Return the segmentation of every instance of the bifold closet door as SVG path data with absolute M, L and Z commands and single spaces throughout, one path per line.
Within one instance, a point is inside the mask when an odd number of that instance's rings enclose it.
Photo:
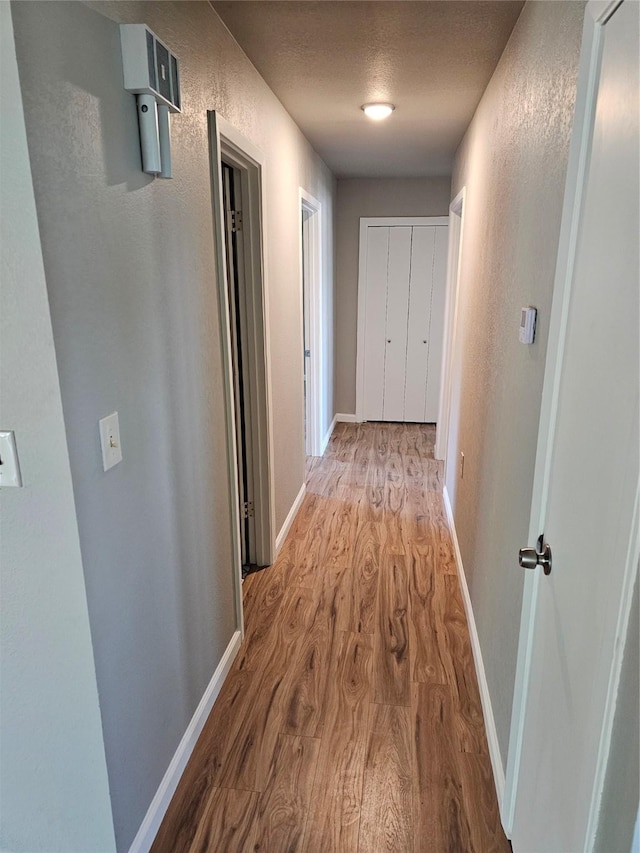
M 365 420 L 435 422 L 438 409 L 446 270 L 447 228 L 442 226 L 399 226 L 371 226 L 367 227 L 364 357 L 363 414 Z
M 436 422 L 438 416 L 446 286 L 446 271 L 448 240 L 448 227 L 438 226 L 434 227 L 414 227 L 412 238 L 412 255 L 409 302 L 407 325 L 407 349 L 403 421 Z
M 384 346 L 385 353 L 384 366 L 384 385 L 382 419 L 388 421 L 404 421 L 405 379 L 407 348 L 407 321 L 409 306 L 409 289 L 412 261 L 412 227 L 393 226 L 389 228 L 386 300 L 386 316 Z
M 383 420 L 386 325 L 387 287 L 387 277 L 389 246 L 389 227 L 369 227 L 367 231 L 366 262 L 366 309 L 364 355 L 364 420 Z

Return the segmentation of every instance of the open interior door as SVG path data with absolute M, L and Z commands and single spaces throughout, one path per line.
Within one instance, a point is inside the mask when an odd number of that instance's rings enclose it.
M 640 549 L 638 527 L 639 459 L 639 197 L 639 3 L 628 0 L 622 3 L 592 3 L 587 6 L 580 79 L 551 323 L 531 525 L 531 547 L 541 533 L 544 540 L 520 557 L 527 573 L 504 810 L 515 853 L 592 850 L 609 746 L 622 652 Z

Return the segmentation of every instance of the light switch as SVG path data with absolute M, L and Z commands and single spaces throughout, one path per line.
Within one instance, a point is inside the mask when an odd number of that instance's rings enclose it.
M 122 461 L 122 453 L 120 439 L 118 413 L 114 412 L 99 421 L 99 427 L 104 471 L 106 472 L 117 464 Z
M 0 431 L 0 487 L 22 487 L 22 482 L 15 439 L 15 435 L 13 431 Z

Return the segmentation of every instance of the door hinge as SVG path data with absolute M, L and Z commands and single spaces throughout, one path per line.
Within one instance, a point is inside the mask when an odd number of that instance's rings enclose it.
M 231 220 L 232 232 L 236 233 L 238 232 L 242 232 L 243 229 L 242 212 L 241 210 L 230 210 L 231 216 Z
M 242 515 L 243 519 L 254 518 L 254 502 L 244 502 Z

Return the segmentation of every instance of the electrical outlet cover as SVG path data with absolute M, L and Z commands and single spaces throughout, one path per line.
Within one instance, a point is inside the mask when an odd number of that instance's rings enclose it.
M 109 470 L 117 464 L 122 461 L 122 452 L 120 439 L 118 413 L 114 412 L 99 421 L 99 429 L 102 452 L 103 466 L 105 472 Z
M 22 487 L 22 482 L 14 432 L 12 431 L 0 431 L 0 487 Z

